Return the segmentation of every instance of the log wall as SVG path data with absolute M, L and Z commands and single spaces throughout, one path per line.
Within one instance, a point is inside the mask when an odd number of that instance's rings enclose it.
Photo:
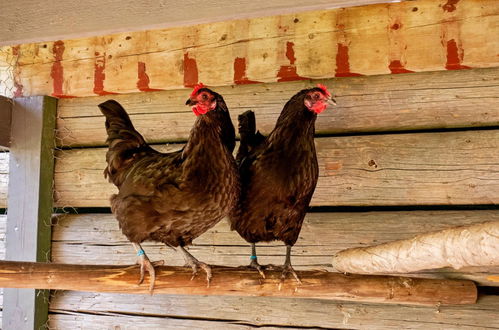
M 250 109 L 256 111 L 257 125 L 265 135 L 271 131 L 285 101 L 300 89 L 322 82 L 332 90 L 339 105 L 318 116 L 316 142 L 320 166 L 320 180 L 311 205 L 318 207 L 308 214 L 294 251 L 293 262 L 297 269 L 323 269 L 331 271 L 331 255 L 342 249 L 380 243 L 454 226 L 499 219 L 499 98 L 499 43 L 499 2 L 488 0 L 435 1 L 419 0 L 203 25 L 34 44 L 3 48 L 0 53 L 18 60 L 11 89 L 15 95 L 46 94 L 60 96 L 56 131 L 58 150 L 56 154 L 54 193 L 56 207 L 83 213 L 54 216 L 52 261 L 65 263 L 130 264 L 136 256 L 130 243 L 124 238 L 109 210 L 108 196 L 116 189 L 103 178 L 105 143 L 104 119 L 95 105 L 113 97 L 126 107 L 136 128 L 161 151 L 177 149 L 186 141 L 195 116 L 183 105 L 191 89 L 183 88 L 200 81 L 212 86 L 225 97 L 234 121 L 238 114 Z M 49 326 L 62 329 L 95 328 L 180 328 L 312 327 L 361 329 L 455 329 L 498 328 L 499 296 L 485 293 L 474 306 L 426 307 L 391 306 L 315 300 L 265 298 L 119 295 L 68 291 L 52 293 Z M 230 231 L 225 220 L 193 242 L 191 252 L 205 262 L 234 266 L 249 263 L 250 247 L 235 233 Z M 472 279 L 481 287 L 499 287 L 499 267 L 419 272 L 413 276 Z M 143 246 L 152 260 L 164 259 L 168 265 L 182 265 L 182 257 L 166 246 L 146 242 Z M 260 262 L 282 264 L 286 249 L 278 242 L 257 245 Z M 8 155 L 0 152 L 0 208 L 5 207 Z

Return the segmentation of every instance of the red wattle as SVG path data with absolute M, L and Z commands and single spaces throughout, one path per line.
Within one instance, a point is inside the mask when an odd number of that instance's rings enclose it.
M 199 104 L 193 107 L 192 106 L 192 110 L 196 116 L 202 115 L 206 114 L 209 110 L 209 108 L 207 108 L 203 107 Z
M 327 108 L 327 104 L 323 102 L 316 102 L 311 109 L 313 111 L 317 114 L 318 114 L 322 112 Z

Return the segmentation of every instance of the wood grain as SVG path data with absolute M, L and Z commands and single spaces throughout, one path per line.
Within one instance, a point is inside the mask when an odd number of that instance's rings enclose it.
M 281 15 L 156 30 L 114 34 L 105 36 L 21 45 L 2 50 L 0 54 L 14 54 L 12 72 L 23 95 L 51 95 L 59 97 L 100 95 L 108 93 L 124 93 L 162 89 L 175 89 L 201 81 L 207 85 L 218 86 L 255 82 L 271 82 L 295 80 L 306 78 L 323 78 L 394 73 L 413 71 L 428 71 L 491 67 L 499 65 L 497 54 L 499 49 L 497 18 L 499 13 L 499 4 L 493 0 L 463 0 L 447 5 L 447 1 L 420 0 L 416 4 L 409 1 Z M 12 91 L 20 90 L 10 85 Z
M 374 244 L 409 238 L 417 234 L 449 228 L 458 225 L 466 225 L 484 222 L 488 219 L 499 219 L 499 211 L 476 210 L 478 211 L 422 211 L 400 212 L 359 212 L 309 213 L 306 217 L 297 243 L 293 248 L 293 266 L 299 270 L 322 269 L 332 272 L 331 256 L 338 252 L 347 248 L 368 246 Z M 55 222 L 53 233 L 53 262 L 64 263 L 126 265 L 135 259 L 132 246 L 122 234 L 113 215 L 109 214 L 84 214 L 80 215 L 60 215 Z M 195 240 L 194 245 L 189 247 L 190 252 L 205 262 L 235 267 L 249 263 L 250 247 L 238 234 L 230 229 L 227 221 L 223 220 L 213 228 Z M 490 276 L 499 275 L 499 268 L 470 268 L 457 271 L 446 269 L 430 272 L 426 271 L 410 274 L 417 277 L 470 279 L 484 286 L 499 286 L 499 281 L 494 281 Z M 151 260 L 164 260 L 167 265 L 181 266 L 185 263 L 181 254 L 161 244 L 146 242 L 143 246 Z M 271 263 L 278 265 L 284 263 L 285 247 L 281 242 L 258 243 L 257 250 L 259 261 L 263 264 Z
M 312 81 L 302 81 L 268 84 L 242 85 L 235 87 L 215 87 L 216 91 L 223 95 L 231 112 L 235 127 L 237 127 L 237 115 L 250 109 L 255 110 L 258 129 L 264 134 L 270 133 L 284 105 L 290 97 L 300 90 L 322 83 L 332 90 L 338 105 L 327 110 L 318 117 L 316 124 L 317 134 L 328 134 L 449 128 L 454 127 L 475 127 L 499 125 L 499 68 L 471 70 L 342 78 Z M 191 90 L 173 90 L 143 94 L 109 95 L 94 97 L 61 99 L 58 110 L 57 133 L 57 143 L 61 146 L 103 146 L 107 137 L 104 127 L 104 119 L 96 105 L 112 97 L 120 102 L 130 114 L 135 127 L 150 142 L 186 141 L 195 119 L 190 109 L 184 105 Z
M 306 298 L 396 304 L 425 305 L 463 305 L 477 303 L 477 289 L 473 281 L 459 280 L 443 280 L 388 276 L 360 275 L 348 275 L 318 271 L 299 271 L 300 285 L 293 279 L 288 279 L 280 285 L 281 270 L 267 270 L 265 279 L 261 278 L 260 274 L 249 268 L 212 267 L 213 276 L 208 287 L 204 276 L 192 277 L 191 267 L 157 266 L 154 293 L 180 295 L 184 294 L 201 295 L 279 297 Z M 149 292 L 148 277 L 142 285 L 137 285 L 140 269 L 138 265 L 120 266 L 65 264 L 34 262 L 0 261 L 0 286 L 6 288 L 27 288 L 124 293 L 137 293 L 144 294 Z
M 315 139 L 319 161 L 320 177 L 311 205 L 318 206 L 354 206 L 490 204 L 499 203 L 499 197 L 496 193 L 499 188 L 499 130 L 470 131 L 437 133 L 392 134 L 365 136 L 344 136 Z M 55 204 L 60 207 L 109 207 L 109 196 L 116 191 L 115 187 L 104 179 L 102 173 L 105 166 L 105 148 L 63 150 L 57 153 L 55 176 Z M 169 145 L 158 150 L 169 150 L 181 147 Z
M 217 320 L 221 322 L 219 328 L 231 323 L 275 327 L 292 327 L 352 329 L 466 329 L 499 329 L 499 320 L 493 316 L 499 311 L 499 296 L 482 296 L 476 305 L 458 306 L 440 306 L 426 307 L 397 305 L 365 304 L 323 300 L 245 297 L 226 297 L 222 299 L 215 296 L 198 297 L 194 296 L 169 296 L 163 295 L 145 296 L 137 295 L 73 292 L 56 292 L 51 300 L 51 310 L 55 313 L 73 313 L 82 318 L 86 318 L 88 314 L 113 314 L 115 324 L 125 323 L 124 317 L 130 317 L 146 315 L 161 318 L 173 316 L 188 320 Z
M 219 329 L 223 326 L 223 329 L 252 329 L 250 325 L 237 324 L 236 322 L 215 320 L 178 319 L 174 317 L 163 317 L 139 315 L 122 315 L 118 312 L 114 313 L 104 313 L 100 315 L 96 315 L 66 311 L 54 311 L 57 313 L 49 314 L 49 321 L 48 325 L 49 329 L 87 329 L 91 324 L 92 330 L 125 329 Z M 263 327 L 263 329 L 270 329 L 270 327 Z M 300 329 L 293 327 L 288 327 L 291 329 Z

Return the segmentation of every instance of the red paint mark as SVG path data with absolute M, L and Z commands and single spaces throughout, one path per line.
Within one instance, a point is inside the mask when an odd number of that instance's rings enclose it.
M 149 84 L 150 80 L 146 72 L 146 64 L 143 62 L 138 62 L 138 75 L 137 88 L 141 91 L 146 91 L 144 92 L 151 91 L 159 91 L 162 89 L 154 89 L 149 87 Z
M 281 66 L 277 74 L 278 82 L 290 81 L 301 80 L 306 80 L 309 78 L 302 77 L 297 74 L 297 70 L 295 64 L 296 58 L 294 52 L 294 42 L 287 42 L 286 47 L 286 52 L 285 54 L 289 61 L 290 65 Z
M 345 77 L 362 76 L 362 74 L 354 73 L 350 72 L 349 57 L 348 51 L 349 52 L 348 46 L 341 43 L 338 43 L 338 48 L 336 58 L 336 72 L 335 76 L 338 77 Z
M 23 95 L 23 86 L 20 82 L 20 78 L 18 74 L 20 69 L 20 68 L 17 64 L 16 66 L 16 70 L 13 78 L 15 90 L 13 96 L 16 97 L 22 97 Z M 14 56 L 19 56 L 20 50 L 20 45 L 18 45 L 12 47 L 12 52 Z
M 294 54 L 294 43 L 292 42 L 287 42 L 286 47 L 286 56 L 290 62 L 291 65 L 294 65 L 296 60 L 296 58 Z
M 451 70 L 470 69 L 470 67 L 468 66 L 461 65 L 461 62 L 463 55 L 460 56 L 458 47 L 456 42 L 454 39 L 450 39 L 452 40 L 447 41 L 447 59 L 446 66 L 445 66 L 447 70 Z
M 408 70 L 403 66 L 400 60 L 394 60 L 390 62 L 389 67 L 390 70 L 392 74 L 408 73 L 412 73 L 415 71 Z
M 260 83 L 257 81 L 253 81 L 248 79 L 246 75 L 246 58 L 241 58 L 237 57 L 234 61 L 234 83 L 237 84 L 249 84 Z
M 106 56 L 105 52 L 102 57 L 98 57 L 100 53 L 96 52 L 95 51 L 96 60 L 95 58 L 94 71 L 94 85 L 93 92 L 98 95 L 108 95 L 116 94 L 118 93 L 108 92 L 104 90 L 105 71 L 106 61 Z
M 63 92 L 63 80 L 64 82 L 63 73 L 64 75 L 63 67 L 61 62 L 63 58 L 63 54 L 65 49 L 64 43 L 60 40 L 54 43 L 52 50 L 54 57 L 54 62 L 51 69 L 51 76 L 53 80 L 53 93 L 50 95 L 60 98 L 72 98 L 75 96 L 65 95 Z
M 198 82 L 198 70 L 196 62 L 196 60 L 192 58 L 189 58 L 189 54 L 185 52 L 184 57 L 183 65 L 184 75 L 184 86 L 187 87 L 194 87 Z
M 20 45 L 16 45 L 18 46 L 13 46 L 12 48 L 12 52 L 14 56 L 18 56 L 19 55 Z
M 392 25 L 391 28 L 393 30 L 397 30 L 402 26 L 398 23 L 396 23 Z
M 446 4 L 442 7 L 444 11 L 451 12 L 455 11 L 456 9 L 456 7 L 457 3 L 461 0 L 448 0 Z

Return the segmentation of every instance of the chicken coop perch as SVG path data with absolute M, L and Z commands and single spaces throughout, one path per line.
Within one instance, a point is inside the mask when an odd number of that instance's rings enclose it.
M 382 303 L 426 305 L 473 304 L 477 300 L 477 288 L 473 282 L 465 280 L 444 280 L 386 276 L 346 275 L 322 271 L 302 271 L 298 273 L 302 281 L 301 285 L 290 279 L 279 289 L 280 271 L 267 271 L 267 279 L 263 279 L 254 270 L 245 268 L 213 267 L 213 278 L 209 288 L 203 275 L 199 275 L 191 281 L 192 272 L 190 268 L 165 266 L 156 267 L 157 276 L 154 294 L 175 294 L 291 297 Z M 139 266 L 80 265 L 7 261 L 0 261 L 0 288 L 33 288 L 44 289 L 145 294 L 149 293 L 147 276 L 144 284 L 137 285 Z

